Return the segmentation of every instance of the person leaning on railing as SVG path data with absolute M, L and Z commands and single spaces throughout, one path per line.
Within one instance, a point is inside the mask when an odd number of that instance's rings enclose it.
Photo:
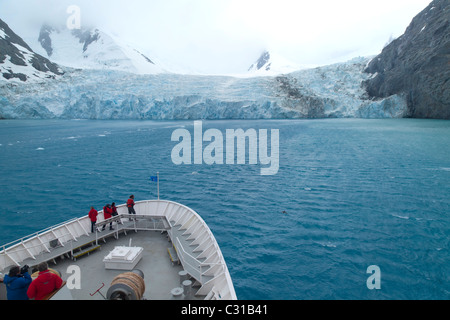
M 91 233 L 95 233 L 94 232 L 95 225 L 97 221 L 97 217 L 98 213 L 92 205 L 88 215 L 90 219 L 91 223 Z

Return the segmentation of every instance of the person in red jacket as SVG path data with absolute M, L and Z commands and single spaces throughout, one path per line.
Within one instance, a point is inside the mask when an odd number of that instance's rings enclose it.
M 27 294 L 30 299 L 41 300 L 46 296 L 61 287 L 63 282 L 61 278 L 57 274 L 51 273 L 48 269 L 48 264 L 45 262 L 43 262 L 38 265 L 39 275 L 36 279 L 32 281 L 27 291 Z
M 111 205 L 112 212 L 112 216 L 114 217 L 118 216 L 118 213 L 117 208 L 115 204 L 115 203 L 114 201 Z M 117 224 L 122 224 L 121 220 L 119 218 L 117 221 Z
M 111 204 L 107 204 L 107 205 L 103 207 L 104 219 L 106 220 L 111 218 L 112 216 L 113 211 L 110 205 Z M 110 223 L 110 230 L 113 230 L 112 225 L 112 220 Z M 106 225 L 107 224 L 103 225 L 102 231 L 104 231 L 106 226 Z
M 136 214 L 134 207 L 135 204 L 134 199 L 134 195 L 131 195 L 127 201 L 128 214 Z M 131 218 L 130 219 L 131 221 Z
M 112 215 L 113 217 L 118 215 L 117 208 L 114 201 L 113 203 L 112 201 L 111 207 L 112 211 Z
M 97 217 L 98 213 L 93 206 L 92 206 L 90 211 L 88 215 L 91 221 L 91 232 L 94 233 L 94 228 L 97 221 Z

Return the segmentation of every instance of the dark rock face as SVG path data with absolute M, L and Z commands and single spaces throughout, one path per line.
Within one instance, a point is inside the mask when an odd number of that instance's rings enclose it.
M 363 82 L 368 94 L 373 98 L 385 98 L 395 94 L 402 94 L 406 95 L 408 106 L 408 116 L 415 118 L 425 118 L 450 119 L 450 0 L 433 0 L 430 5 L 414 18 L 404 34 L 384 48 L 381 54 L 374 58 L 364 72 L 373 73 L 375 77 Z
M 49 57 L 52 55 L 53 51 L 52 45 L 52 41 L 50 37 L 50 34 L 55 30 L 50 26 L 49 26 L 45 24 L 41 27 L 40 34 L 38 40 L 43 48 L 45 49 Z
M 83 46 L 83 52 L 86 52 L 90 44 L 99 40 L 100 38 L 99 29 L 92 30 L 88 29 L 74 29 L 72 32 L 73 36 L 79 39 L 79 41 Z M 52 43 L 51 34 L 55 32 L 57 33 L 61 32 L 59 30 L 51 26 L 44 24 L 41 28 L 39 38 L 38 40 L 43 48 L 45 49 L 49 57 L 52 55 L 53 51 Z
M 248 70 L 248 71 L 253 70 L 259 70 L 265 66 L 270 60 L 270 56 L 271 57 L 269 52 L 265 51 L 266 52 L 263 52 L 259 59 L 254 63 L 256 64 L 252 64 Z M 271 66 L 271 64 L 268 64 L 266 67 L 266 71 L 269 71 Z
M 48 73 L 46 77 L 49 78 L 53 78 L 54 76 L 63 74 L 58 65 L 51 62 L 47 59 L 33 52 L 31 48 L 25 43 L 23 39 L 13 32 L 5 22 L 0 19 L 0 29 L 4 32 L 5 36 L 4 38 L 0 37 L 0 64 L 4 63 L 8 57 L 13 65 L 32 68 L 43 73 Z M 22 81 L 26 81 L 29 77 L 22 73 L 14 72 L 13 68 L 1 74 L 5 79 L 19 78 Z M 24 49 L 19 49 L 21 47 Z
M 150 59 L 146 56 L 137 50 L 134 50 L 139 54 L 148 62 L 154 65 L 155 63 Z
M 23 55 L 16 47 L 11 44 L 14 43 L 19 45 L 30 51 L 32 51 L 30 47 L 23 41 L 23 39 L 18 36 L 11 30 L 7 24 L 0 19 L 0 28 L 6 35 L 5 39 L 0 38 L 0 63 L 5 61 L 7 55 L 10 57 L 12 63 L 16 65 L 26 66 Z
M 78 38 L 79 38 L 80 43 L 84 44 L 83 45 L 83 52 L 87 52 L 86 51 L 91 43 L 96 42 L 100 37 L 99 31 L 98 29 L 92 30 L 94 31 L 88 30 L 74 29 L 73 31 L 72 29 L 72 34 Z
M 279 76 L 275 78 L 277 84 L 277 88 L 279 92 L 278 96 L 284 98 L 283 101 L 284 105 L 301 113 L 303 117 L 312 119 L 317 118 L 325 118 L 325 99 L 321 98 L 310 92 L 307 92 L 302 86 L 298 84 L 298 81 L 294 78 L 286 76 Z

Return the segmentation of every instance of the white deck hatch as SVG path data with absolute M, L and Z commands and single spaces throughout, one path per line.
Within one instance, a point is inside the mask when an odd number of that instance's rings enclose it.
M 129 270 L 132 271 L 141 259 L 143 254 L 143 247 L 133 247 L 117 246 L 102 260 L 105 264 L 105 269 Z

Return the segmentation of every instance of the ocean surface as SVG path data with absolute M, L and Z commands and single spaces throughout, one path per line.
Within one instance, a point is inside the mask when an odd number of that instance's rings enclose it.
M 260 173 L 261 164 L 174 165 L 170 155 L 177 142 L 171 142 L 171 134 L 178 128 L 187 129 L 193 135 L 193 121 L 96 121 L 78 120 L 0 121 L 0 245 L 4 244 L 72 218 L 86 215 L 92 204 L 100 209 L 108 202 L 124 203 L 132 193 L 137 201 L 156 198 L 156 183 L 149 180 L 159 170 L 161 198 L 178 202 L 191 207 L 203 217 L 215 235 L 227 263 L 239 299 L 295 300 L 300 299 L 450 299 L 450 121 L 401 119 L 395 120 L 328 119 L 324 120 L 211 121 L 203 121 L 203 129 L 217 129 L 225 134 L 227 129 L 279 129 L 279 172 L 275 175 L 263 177 Z M 368 266 L 379 266 L 379 289 L 369 289 L 367 283 L 372 274 L 367 272 Z

